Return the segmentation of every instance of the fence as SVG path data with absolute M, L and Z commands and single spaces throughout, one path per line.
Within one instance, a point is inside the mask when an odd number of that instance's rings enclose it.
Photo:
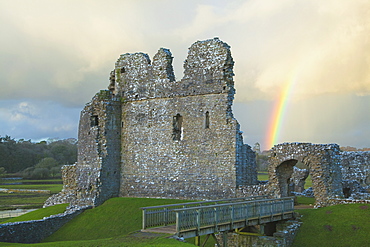
M 266 198 L 265 196 L 258 196 L 254 197 L 234 198 L 219 200 L 205 201 L 197 202 L 193 202 L 178 204 L 173 204 L 156 206 L 146 207 L 142 207 L 143 217 L 142 229 L 148 229 L 146 228 L 165 226 L 172 225 L 176 224 L 176 209 L 189 208 L 197 207 L 201 206 L 214 205 L 237 202 L 242 202 L 259 199 Z
M 176 217 L 176 231 L 179 236 L 184 237 L 189 237 L 202 235 L 229 230 L 245 226 L 271 222 L 288 218 L 291 218 L 294 208 L 294 199 L 290 197 L 285 198 L 256 200 L 251 201 L 237 202 L 215 205 L 179 209 L 175 209 Z

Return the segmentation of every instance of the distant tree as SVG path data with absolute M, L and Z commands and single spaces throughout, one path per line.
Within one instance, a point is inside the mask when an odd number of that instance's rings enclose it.
M 25 178 L 31 178 L 32 176 L 32 172 L 33 172 L 35 168 L 34 167 L 30 167 L 28 168 L 27 168 L 21 172 L 21 175 Z
M 0 178 L 4 176 L 6 173 L 6 171 L 4 167 L 0 167 Z
M 51 157 L 45 157 L 47 158 L 43 158 L 40 162 L 35 165 L 35 168 L 43 168 L 52 169 L 50 168 L 54 167 L 58 166 L 58 162 L 53 158 Z
M 267 171 L 269 163 L 268 162 L 268 155 L 266 154 L 261 153 L 257 153 L 256 155 L 256 159 L 257 169 L 259 171 Z
M 52 167 L 50 170 L 50 177 L 57 178 L 55 177 L 60 177 L 62 176 L 61 171 L 61 166 L 54 166 L 56 167 Z
M 32 171 L 31 176 L 31 178 L 36 179 L 43 179 L 48 178 L 50 177 L 50 173 L 49 169 L 45 168 L 36 168 Z
M 20 139 L 17 141 L 9 136 L 1 137 L 0 135 L 0 167 L 4 167 L 8 173 L 14 173 L 24 171 L 30 167 L 34 167 L 45 158 L 52 158 L 57 161 L 58 165 L 71 164 L 75 163 L 77 160 L 77 150 L 76 139 L 71 138 L 64 140 L 59 140 L 49 143 L 45 141 L 42 141 L 38 143 L 32 143 L 31 140 Z M 49 169 L 55 165 L 54 165 L 45 167 Z

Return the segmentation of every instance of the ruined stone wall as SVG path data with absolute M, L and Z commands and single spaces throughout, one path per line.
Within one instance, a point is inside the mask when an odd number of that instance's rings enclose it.
M 61 192 L 47 199 L 44 206 L 49 206 L 62 203 L 71 203 L 71 206 L 83 206 L 88 205 L 95 206 L 99 205 L 111 197 L 118 196 L 120 183 L 120 162 L 121 140 L 120 136 L 121 116 L 121 102 L 114 97 L 110 91 L 99 91 L 94 97 L 85 107 L 81 112 L 79 128 L 78 155 L 77 163 L 71 166 L 66 166 L 62 169 L 63 177 L 63 188 Z
M 79 130 L 78 161 L 74 168 L 75 174 L 69 174 L 76 179 L 73 190 L 63 192 L 48 201 L 48 205 L 62 202 L 67 194 L 75 197 L 71 204 L 80 205 L 98 205 L 112 196 L 163 197 L 201 199 L 215 199 L 235 196 L 236 187 L 257 184 L 257 176 L 255 154 L 248 145 L 244 144 L 238 122 L 233 116 L 231 108 L 235 92 L 233 78 L 233 61 L 229 46 L 216 38 L 209 40 L 196 42 L 189 49 L 188 56 L 184 64 L 184 78 L 176 83 L 172 65 L 172 53 L 167 49 L 161 48 L 151 61 L 148 55 L 143 53 L 125 54 L 121 55 L 110 75 L 109 91 L 100 91 L 85 107 L 81 114 Z
M 61 170 L 62 172 L 63 187 L 61 192 L 58 193 L 53 195 L 46 200 L 44 204 L 44 207 L 52 206 L 57 204 L 70 203 L 76 201 L 78 188 L 77 185 L 77 179 L 76 164 L 72 165 L 64 165 Z
M 227 233 L 227 247 L 238 247 L 242 246 L 255 247 L 276 247 L 274 246 L 283 247 L 287 247 L 292 246 L 294 239 L 297 234 L 302 223 L 297 220 L 290 220 L 288 221 L 283 221 L 277 222 L 276 227 L 276 232 L 271 236 L 261 235 L 261 236 L 254 234 L 249 234 L 246 232 L 238 232 L 240 233 L 231 232 Z M 216 234 L 219 243 L 223 243 L 222 234 Z
M 121 120 L 120 116 L 121 108 L 121 102 L 117 99 L 108 91 L 101 91 L 95 95 L 91 102 L 87 104 L 81 114 L 79 129 L 78 158 L 76 171 L 77 173 L 77 204 L 84 205 L 99 205 L 107 199 L 118 195 L 120 171 L 120 154 L 121 148 L 120 141 L 120 126 Z
M 294 186 L 294 192 L 302 193 L 304 190 L 305 181 L 307 178 L 309 174 L 309 170 L 305 169 L 301 169 L 294 166 L 293 173 L 291 177 L 291 181 L 293 182 Z
M 36 220 L 10 223 L 0 224 L 0 242 L 23 243 L 34 243 L 41 242 L 45 238 L 49 236 L 55 232 L 61 227 L 65 224 L 88 208 L 89 207 L 84 207 L 86 208 L 81 208 L 60 214 L 47 217 L 41 220 Z
M 255 154 L 243 142 L 237 121 L 233 117 L 231 109 L 234 91 L 232 76 L 233 62 L 228 45 L 216 39 L 205 41 L 197 42 L 189 48 L 189 54 L 184 66 L 185 70 L 183 79 L 175 83 L 171 64 L 172 60 L 171 53 L 166 49 L 160 49 L 154 57 L 152 66 L 148 55 L 141 53 L 122 55 L 116 64 L 115 74 L 116 86 L 116 93 L 121 94 L 125 102 L 122 107 L 122 174 L 120 195 L 125 196 L 150 196 L 206 199 L 234 196 L 236 187 L 240 185 L 253 184 L 257 182 L 255 162 L 253 158 Z M 253 163 L 247 163 L 247 159 Z
M 353 180 L 358 182 L 361 186 L 365 187 L 370 186 L 370 151 L 360 151 L 356 152 L 341 152 L 341 163 L 342 167 L 341 172 L 342 172 L 343 180 Z
M 299 161 L 300 161 L 309 167 L 310 174 L 312 178 L 312 185 L 316 200 L 316 206 L 326 206 L 330 198 L 343 198 L 342 183 L 342 177 L 340 165 L 340 152 L 338 144 L 325 144 L 297 143 L 282 143 L 274 146 L 269 159 L 270 164 L 269 169 L 269 181 L 270 191 L 274 193 L 276 197 L 287 195 L 287 190 L 289 193 L 289 185 L 288 183 L 293 172 L 293 166 Z
M 227 99 L 224 94 L 218 95 L 207 95 L 187 97 L 180 97 L 169 99 L 160 99 L 126 103 L 123 114 L 126 120 L 122 129 L 122 162 L 123 166 L 122 177 L 121 196 L 147 196 L 201 198 L 219 198 L 228 194 L 232 195 L 236 185 L 236 170 L 235 119 L 225 119 L 225 107 L 221 107 Z M 181 140 L 173 140 L 173 117 L 178 114 L 182 115 Z M 208 110 L 210 118 L 210 127 L 205 129 L 205 114 Z

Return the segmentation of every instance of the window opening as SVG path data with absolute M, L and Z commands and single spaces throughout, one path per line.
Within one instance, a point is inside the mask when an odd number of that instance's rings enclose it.
M 91 127 L 98 126 L 99 121 L 98 120 L 98 116 L 96 115 L 93 116 L 92 115 L 90 121 L 91 119 Z
M 177 114 L 177 115 L 173 117 L 173 140 L 177 141 L 182 139 L 182 122 L 183 120 L 181 115 L 179 114 Z
M 205 115 L 205 129 L 209 129 L 210 125 L 209 116 L 209 112 L 207 111 Z

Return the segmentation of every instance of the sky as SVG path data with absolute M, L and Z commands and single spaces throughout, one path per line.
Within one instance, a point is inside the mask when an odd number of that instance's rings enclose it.
M 85 104 L 101 89 L 107 89 L 109 82 L 109 74 L 121 53 L 145 52 L 151 57 L 162 47 L 170 49 L 174 58 L 176 80 L 181 80 L 188 47 L 196 41 L 217 37 L 230 45 L 235 64 L 234 68 L 236 93 L 233 109 L 235 118 L 239 121 L 245 142 L 252 146 L 258 141 L 263 149 L 269 149 L 272 145 L 287 142 L 337 143 L 341 146 L 370 147 L 370 0 L 234 0 L 214 1 L 190 0 L 184 1 L 162 0 L 103 0 L 0 0 L 0 136 L 8 135 L 13 138 L 37 141 L 49 138 L 77 138 L 79 115 Z M 275 126 L 274 134 L 270 131 Z M 277 110 L 278 101 L 281 107 Z

